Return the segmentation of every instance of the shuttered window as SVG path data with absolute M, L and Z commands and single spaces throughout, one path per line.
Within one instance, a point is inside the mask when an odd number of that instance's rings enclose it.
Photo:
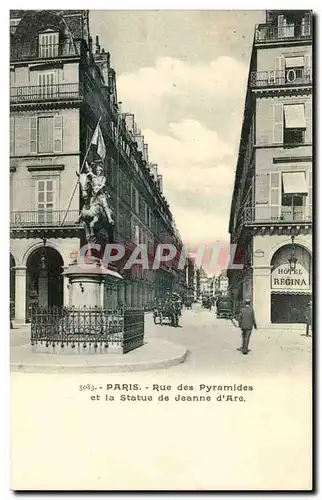
M 278 103 L 278 104 L 273 105 L 273 143 L 278 144 L 283 144 L 284 125 L 283 104 Z
M 54 148 L 53 139 L 53 117 L 39 117 L 38 120 L 38 152 L 40 153 L 53 152 Z
M 37 117 L 31 117 L 30 120 L 30 153 L 37 153 L 37 123 L 38 125 Z
M 53 213 L 55 206 L 55 183 L 54 179 L 42 179 L 36 181 L 36 200 L 38 215 L 39 222 L 51 222 L 53 217 Z
M 310 100 L 305 103 L 305 119 L 306 125 L 305 138 L 305 142 L 308 143 L 312 143 L 312 119 L 313 121 L 312 112 L 312 101 Z
M 312 171 L 310 171 L 307 173 L 308 183 L 308 206 L 309 214 L 312 214 L 313 197 L 312 184 Z
M 57 116 L 35 117 L 30 118 L 30 153 L 45 153 L 62 152 L 63 148 L 63 127 L 62 116 L 56 115 Z
M 57 57 L 58 56 L 59 46 L 59 34 L 57 33 L 45 33 L 39 35 L 39 56 L 43 58 Z
M 275 220 L 280 217 L 281 201 L 281 177 L 279 172 L 271 172 L 270 175 L 270 219 Z
M 14 117 L 10 117 L 10 154 L 11 156 L 14 155 L 15 151 L 15 119 Z
M 39 73 L 38 76 L 38 83 L 40 96 L 44 99 L 49 98 L 55 97 L 55 82 L 56 84 L 55 77 L 55 73 L 53 72 L 46 72 L 44 73 Z
M 62 152 L 63 148 L 63 143 L 62 145 L 63 137 L 63 131 L 62 116 L 58 115 L 57 114 L 54 118 L 54 152 Z

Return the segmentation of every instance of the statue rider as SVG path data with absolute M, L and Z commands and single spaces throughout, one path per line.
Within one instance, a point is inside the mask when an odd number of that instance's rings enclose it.
M 90 167 L 86 162 L 87 175 L 91 178 L 93 190 L 95 196 L 102 206 L 105 214 L 110 224 L 114 224 L 114 219 L 113 221 L 111 210 L 107 202 L 107 197 L 110 197 L 105 193 L 106 183 L 106 177 L 104 174 L 104 168 L 101 160 L 93 162 Z M 94 166 L 96 167 L 96 175 L 93 171 Z

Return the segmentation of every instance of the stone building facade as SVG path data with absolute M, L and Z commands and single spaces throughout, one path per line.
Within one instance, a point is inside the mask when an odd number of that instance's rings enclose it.
M 92 150 L 88 147 L 99 119 L 106 150 L 105 173 L 116 224 L 113 237 L 102 227 L 99 240 L 103 255 L 106 242 L 122 243 L 126 249 L 125 258 L 114 265 L 124 278 L 118 290 L 106 290 L 106 299 L 111 307 L 121 303 L 149 308 L 155 295 L 162 295 L 166 289 L 178 288 L 180 283 L 185 289 L 186 268 L 179 270 L 176 264 L 183 245 L 168 204 L 162 192 L 162 177 L 157 170 L 157 166 L 149 162 L 148 147 L 132 115 L 122 112 L 117 96 L 116 75 L 110 64 L 110 54 L 100 47 L 98 36 L 94 44 L 90 35 L 88 10 L 19 11 L 13 10 L 10 14 L 10 202 L 11 221 L 10 230 L 11 243 L 10 264 L 11 298 L 14 304 L 16 321 L 28 321 L 31 297 L 36 297 L 39 304 L 45 306 L 67 304 L 68 284 L 62 273 L 84 241 L 84 232 L 78 221 L 80 207 L 79 189 L 72 195 L 87 150 L 91 161 Z M 146 244 L 151 255 L 158 243 L 173 243 L 177 249 L 176 261 L 166 262 L 157 270 L 143 270 L 140 265 L 128 270 L 123 269 L 126 259 L 137 244 Z
M 243 264 L 241 270 L 229 270 L 230 290 L 237 310 L 245 298 L 252 298 L 258 325 L 264 327 L 284 323 L 304 323 L 305 313 L 312 291 L 312 159 L 312 48 L 313 28 L 311 11 L 298 11 L 266 11 L 266 22 L 256 26 L 251 58 L 239 152 L 232 203 L 229 229 L 232 244 L 237 244 L 235 263 Z

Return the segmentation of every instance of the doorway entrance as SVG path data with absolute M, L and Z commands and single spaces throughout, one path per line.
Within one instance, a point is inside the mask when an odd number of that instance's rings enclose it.
M 43 247 L 32 252 L 27 261 L 26 306 L 26 315 L 27 321 L 30 320 L 30 316 L 31 308 L 33 304 L 46 308 L 53 306 L 63 306 L 63 260 L 60 254 L 54 249 L 50 247 Z

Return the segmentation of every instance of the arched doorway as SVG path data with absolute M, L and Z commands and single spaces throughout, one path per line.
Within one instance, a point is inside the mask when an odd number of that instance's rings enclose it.
M 309 300 L 311 300 L 312 286 L 312 261 L 311 256 L 307 249 L 299 245 L 285 245 L 276 251 L 271 260 L 271 323 L 305 323 L 306 319 L 306 312 Z
M 63 306 L 63 260 L 58 251 L 53 248 L 47 246 L 34 250 L 27 259 L 26 308 L 26 318 L 30 321 L 30 310 L 33 303 L 37 304 L 42 307 Z
M 10 252 L 10 318 L 14 320 L 15 314 L 15 267 L 16 265 L 15 260 L 12 254 Z

